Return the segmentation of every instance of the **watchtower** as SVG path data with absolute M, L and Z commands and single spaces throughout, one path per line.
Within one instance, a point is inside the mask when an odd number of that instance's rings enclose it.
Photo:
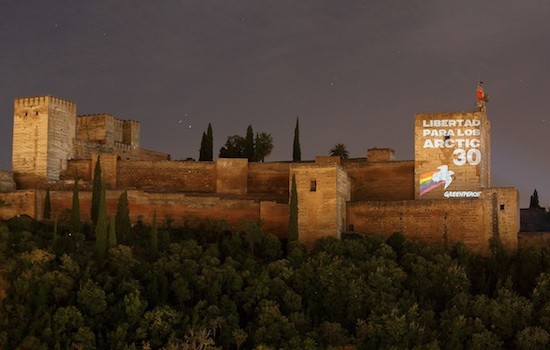
M 476 111 L 457 112 L 447 113 L 423 113 L 415 115 L 415 199 L 471 198 L 480 197 L 480 190 L 490 187 L 490 162 L 491 148 L 490 143 L 491 127 L 484 107 Z
M 14 102 L 14 114 L 12 160 L 12 167 L 15 175 L 28 176 L 40 181 L 46 181 L 59 180 L 60 172 L 66 169 L 67 161 L 73 154 L 73 141 L 75 137 L 76 123 L 76 103 L 49 95 L 44 96 L 16 98 Z

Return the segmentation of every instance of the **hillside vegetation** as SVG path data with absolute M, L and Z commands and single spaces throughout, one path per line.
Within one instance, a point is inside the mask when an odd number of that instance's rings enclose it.
M 40 223 L 21 217 L 0 224 L 0 265 L 5 293 L 0 305 L 0 348 L 41 349 L 92 348 L 105 349 L 324 349 L 353 344 L 359 349 L 398 348 L 449 349 L 548 348 L 550 340 L 550 250 L 532 247 L 520 251 L 517 256 L 508 256 L 497 240 L 492 241 L 493 257 L 472 256 L 461 244 L 449 251 L 437 246 L 419 244 L 396 234 L 387 239 L 379 237 L 349 237 L 343 240 L 321 239 L 310 252 L 299 246 L 287 253 L 277 238 L 263 234 L 256 223 L 247 223 L 230 233 L 222 222 L 200 222 L 189 219 L 183 227 L 172 227 L 168 219 L 162 227 L 152 229 L 140 223 L 134 226 L 123 244 L 114 244 L 105 258 L 99 259 L 95 250 L 96 244 L 89 227 L 81 228 L 86 234 L 69 234 L 67 230 L 55 231 L 52 223 Z

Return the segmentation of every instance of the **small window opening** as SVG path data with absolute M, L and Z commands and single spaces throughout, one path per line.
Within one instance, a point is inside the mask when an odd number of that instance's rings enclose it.
M 311 192 L 315 192 L 316 190 L 317 185 L 316 180 L 312 180 L 310 183 L 310 190 Z
M 37 111 L 35 111 L 35 116 L 38 116 L 39 112 Z
M 500 204 L 500 210 L 504 210 L 505 209 L 505 205 L 504 204 Z
M 25 111 L 24 116 L 28 116 L 28 112 L 26 112 Z

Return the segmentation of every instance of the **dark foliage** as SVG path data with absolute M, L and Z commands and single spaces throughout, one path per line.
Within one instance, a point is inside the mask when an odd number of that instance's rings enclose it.
M 300 162 L 301 160 L 300 135 L 299 137 L 299 121 L 297 117 L 294 133 L 293 148 L 293 162 Z
M 139 223 L 132 228 L 126 245 L 119 244 L 110 248 L 102 263 L 94 258 L 94 241 L 70 233 L 69 229 L 20 217 L 0 224 L 1 293 L 6 295 L 0 302 L 0 348 L 91 348 L 112 349 L 127 348 L 250 349 L 257 348 L 314 349 L 353 345 L 360 349 L 397 348 L 501 348 L 544 349 L 550 345 L 550 248 L 528 247 L 513 256 L 506 255 L 497 239 L 492 243 L 494 255 L 487 257 L 472 255 L 459 243 L 449 252 L 439 246 L 423 245 L 395 234 L 388 238 L 350 235 L 350 239 L 319 239 L 309 252 L 298 244 L 283 258 L 279 239 L 263 233 L 258 223 L 248 222 L 237 228 L 230 228 L 222 222 L 185 218 L 183 225 L 177 226 L 168 218 L 159 231 L 158 251 L 152 257 L 152 227 Z M 159 236 L 164 229 L 170 232 L 165 242 Z

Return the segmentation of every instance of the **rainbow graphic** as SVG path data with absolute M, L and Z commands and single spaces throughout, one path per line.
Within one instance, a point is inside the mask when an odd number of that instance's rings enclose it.
M 450 171 L 447 165 L 443 165 L 438 167 L 439 171 L 433 172 L 428 172 L 421 174 L 420 179 L 420 196 L 421 196 L 431 191 L 440 186 L 444 186 L 445 190 L 451 184 L 453 180 L 452 175 L 454 175 L 454 171 Z

